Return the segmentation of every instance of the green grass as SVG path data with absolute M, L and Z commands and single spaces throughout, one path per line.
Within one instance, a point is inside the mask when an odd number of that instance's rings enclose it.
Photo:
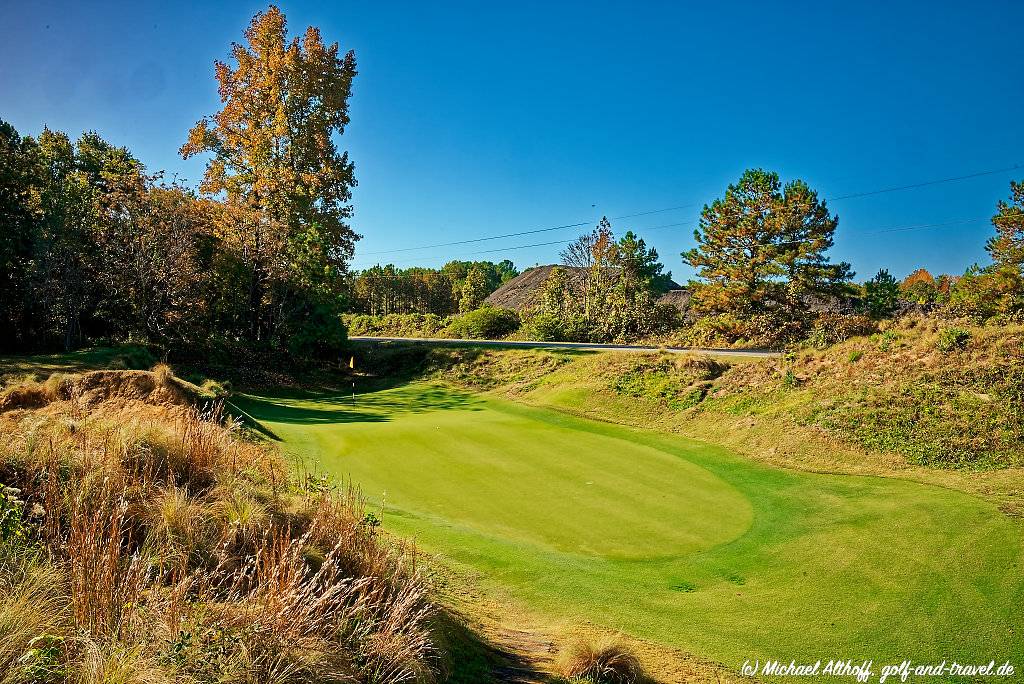
M 585 420 L 554 411 L 419 383 L 347 398 L 308 394 L 274 398 L 239 397 L 237 401 L 296 453 L 338 477 L 351 476 L 385 511 L 384 528 L 409 537 L 459 570 L 471 572 L 490 593 L 557 620 L 584 620 L 715 659 L 734 668 L 746 658 L 873 658 L 877 661 L 961 659 L 980 662 L 1007 658 L 1024 665 L 1024 582 L 1021 522 L 1005 516 L 993 504 L 960 492 L 894 479 L 793 472 L 759 464 L 721 448 L 675 436 Z

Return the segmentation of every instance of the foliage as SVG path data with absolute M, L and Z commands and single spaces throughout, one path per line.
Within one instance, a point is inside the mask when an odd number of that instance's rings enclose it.
M 948 277 L 943 276 L 937 281 L 925 268 L 920 268 L 908 275 L 900 284 L 900 294 L 904 299 L 921 304 L 929 304 L 946 300 L 949 295 L 949 288 Z
M 519 328 L 520 322 L 518 315 L 514 311 L 486 306 L 456 317 L 450 325 L 450 331 L 454 336 L 478 339 L 496 339 L 504 337 L 514 332 Z
M 877 323 L 867 316 L 859 315 L 825 313 L 818 315 L 808 339 L 808 345 L 823 349 L 853 337 L 870 335 L 876 332 L 878 328 Z
M 104 370 L 63 379 L 67 385 L 104 391 L 105 401 L 82 402 L 52 394 L 45 409 L 11 417 L 0 408 L 0 453 L 5 474 L 21 487 L 24 509 L 43 511 L 28 536 L 0 543 L 0 670 L 13 681 L 173 681 L 183 677 L 189 682 L 266 681 L 298 684 L 313 681 L 431 682 L 435 649 L 430 626 L 432 608 L 409 548 L 380 534 L 355 490 L 327 487 L 311 492 L 290 476 L 294 469 L 272 448 L 241 436 L 219 412 L 200 412 L 181 397 L 172 405 L 160 386 L 182 384 L 165 369 L 162 374 Z M 27 544 L 38 544 L 42 551 L 33 555 Z
M 614 340 L 634 340 L 648 335 L 665 333 L 676 324 L 677 312 L 673 307 L 656 306 L 656 298 L 670 285 L 670 274 L 664 272 L 656 251 L 630 230 L 617 241 L 609 221 L 605 217 L 593 231 L 578 238 L 562 252 L 563 266 L 552 269 L 545 282 L 535 310 L 529 315 L 538 319 L 533 333 L 544 339 L 603 342 Z
M 795 180 L 782 187 L 778 174 L 758 169 L 745 171 L 737 183 L 729 186 L 724 197 L 703 208 L 699 228 L 693 232 L 698 246 L 682 254 L 684 262 L 696 269 L 700 280 L 692 283 L 693 297 L 691 304 L 697 312 L 708 314 L 727 313 L 744 318 L 776 309 L 797 310 L 803 308 L 804 296 L 830 294 L 852 275 L 848 263 L 830 264 L 826 252 L 832 245 L 838 218 L 830 215 L 824 201 L 802 181 Z
M 961 328 L 953 327 L 942 329 L 939 334 L 936 346 L 940 351 L 947 352 L 961 350 L 965 349 L 971 337 L 970 332 Z
M 451 261 L 441 269 L 418 267 L 399 269 L 392 265 L 377 265 L 357 273 L 352 282 L 353 306 L 356 311 L 376 315 L 386 315 L 392 313 L 410 313 L 447 315 L 459 312 L 464 295 L 468 295 L 467 306 L 476 301 L 476 309 L 484 298 L 509 279 L 518 274 L 512 262 L 506 260 L 497 264 L 486 261 L 473 262 Z M 473 281 L 467 288 L 471 272 Z
M 239 312 L 245 337 L 258 343 L 287 337 L 283 328 L 306 311 L 310 302 L 328 305 L 341 297 L 348 262 L 358 237 L 349 226 L 351 189 L 355 185 L 354 166 L 346 153 L 339 153 L 334 142 L 349 123 L 348 102 L 356 69 L 354 52 L 339 56 L 339 44 L 325 45 L 317 28 L 309 26 L 301 38 L 288 39 L 285 16 L 274 6 L 256 15 L 245 33 L 246 43 L 232 45 L 233 64 L 215 63 L 223 109 L 195 125 L 180 153 L 185 157 L 211 153 L 200 189 L 211 196 L 224 195 L 227 209 L 220 224 L 221 238 L 233 246 L 247 297 Z
M 452 317 L 441 317 L 434 314 L 413 314 L 368 315 L 364 314 L 348 314 L 342 317 L 352 336 L 402 337 L 449 337 L 447 330 L 453 319 Z
M 873 277 L 864 283 L 864 297 L 863 301 L 865 310 L 872 318 L 879 319 L 887 317 L 895 311 L 899 303 L 900 289 L 898 282 L 886 269 L 882 269 Z
M 244 44 L 233 46 L 234 65 L 216 64 L 223 106 L 220 112 L 196 125 L 182 151 L 185 156 L 212 153 L 202 185 L 205 199 L 157 174 L 149 174 L 127 149 L 112 145 L 94 133 L 85 133 L 74 144 L 65 134 L 45 129 L 37 139 L 19 136 L 10 125 L 0 122 L 0 214 L 5 229 L 0 240 L 0 314 L 13 324 L 0 339 L 0 350 L 70 349 L 93 340 L 145 341 L 204 359 L 330 357 L 345 340 L 338 315 L 345 304 L 346 271 L 356 237 L 347 223 L 353 175 L 352 164 L 333 142 L 348 123 L 347 104 L 355 68 L 353 55 L 339 57 L 337 45 L 326 46 L 314 27 L 300 39 L 287 40 L 284 16 L 273 6 L 253 19 Z
M 459 307 L 459 311 L 464 314 L 479 309 L 488 293 L 487 288 L 487 282 L 483 272 L 479 269 L 473 266 L 468 272 L 460 288 Z
M 1011 317 L 1015 314 L 1024 311 L 1024 277 L 1019 270 L 1004 266 L 994 266 L 984 269 L 974 266 L 956 281 L 951 293 L 948 308 L 955 315 L 966 316 L 981 320 L 990 319 L 999 316 Z
M 997 269 L 1007 269 L 1016 270 L 1019 274 L 1024 268 L 1024 182 L 1011 182 L 1011 195 L 1009 203 L 1001 199 L 997 206 L 997 214 L 991 219 L 997 233 L 987 241 L 986 247 Z

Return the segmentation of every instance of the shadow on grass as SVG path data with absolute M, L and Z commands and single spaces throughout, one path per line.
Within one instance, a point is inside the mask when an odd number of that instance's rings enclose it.
M 535 668 L 528 660 L 504 647 L 489 641 L 483 635 L 467 626 L 468 620 L 463 616 L 453 614 L 442 608 L 435 615 L 433 621 L 433 634 L 443 655 L 440 663 L 444 682 L 451 684 L 499 684 L 507 682 L 551 682 L 555 681 Z
M 483 410 L 483 401 L 469 393 L 431 385 L 416 384 L 385 390 L 352 394 L 332 392 L 301 391 L 291 390 L 278 392 L 271 396 L 239 395 L 231 400 L 254 420 L 305 425 L 348 423 L 377 423 L 392 420 L 401 415 L 453 410 Z M 277 438 L 262 425 L 261 431 Z

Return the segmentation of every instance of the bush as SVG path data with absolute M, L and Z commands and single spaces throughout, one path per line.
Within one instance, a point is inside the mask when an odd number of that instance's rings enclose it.
M 948 352 L 965 349 L 971 337 L 970 331 L 959 328 L 953 327 L 941 330 L 937 343 L 937 348 L 941 351 Z
M 475 339 L 492 339 L 504 337 L 516 331 L 520 325 L 520 320 L 518 315 L 515 311 L 486 306 L 467 313 L 455 318 L 449 326 L 449 331 L 457 337 L 463 337 Z
M 312 359 L 321 360 L 330 360 L 337 359 L 346 346 L 347 340 L 346 330 L 340 318 L 340 314 L 332 307 L 320 304 L 312 304 L 296 325 L 288 340 L 289 351 L 294 359 L 301 361 Z
M 350 314 L 342 316 L 342 321 L 348 328 L 350 335 L 357 336 L 430 337 L 444 337 L 447 333 L 446 328 L 452 321 L 452 317 L 442 317 L 435 314 L 391 314 L 383 315 L 357 314 Z
M 1009 316 L 1012 320 L 1013 315 L 1024 311 L 1024 278 L 1019 271 L 1011 268 L 998 268 L 980 269 L 972 266 L 956 283 L 951 293 L 948 310 L 955 315 L 984 320 L 1000 316 Z
M 564 319 L 553 314 L 547 313 L 540 313 L 530 319 L 527 329 L 527 333 L 530 339 L 538 341 L 565 341 L 565 332 Z
M 809 345 L 818 348 L 825 348 L 856 336 L 864 336 L 874 334 L 878 329 L 877 323 L 867 316 L 830 313 L 822 313 L 815 322 L 810 335 L 807 340 Z

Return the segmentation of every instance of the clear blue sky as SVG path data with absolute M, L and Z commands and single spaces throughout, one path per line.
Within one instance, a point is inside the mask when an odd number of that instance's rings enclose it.
M 492 251 L 574 237 L 575 228 L 443 249 L 381 254 L 375 252 L 546 227 L 692 204 L 697 206 L 612 222 L 619 233 L 631 227 L 655 245 L 678 280 L 691 275 L 677 254 L 690 246 L 700 205 L 718 196 L 748 166 L 775 169 L 786 179 L 800 177 L 826 198 L 1024 164 L 1024 56 L 1017 33 L 1024 22 L 1024 2 L 953 3 L 460 2 L 280 2 L 294 32 L 311 23 L 358 55 L 359 71 L 352 102 L 352 124 L 341 141 L 357 164 L 354 227 L 363 235 L 354 264 L 438 265 L 450 258 L 510 258 L 521 266 L 557 261 L 558 245 Z M 203 163 L 176 156 L 191 124 L 218 107 L 212 61 L 224 57 L 262 3 L 168 2 L 0 2 L 0 116 L 28 135 L 47 125 L 76 135 L 87 128 L 128 147 L 149 166 L 198 180 Z M 862 279 L 884 266 L 901 276 L 919 266 L 952 274 L 986 258 L 983 247 L 996 200 L 1008 195 L 1008 181 L 1024 177 L 1022 169 L 919 189 L 829 202 L 841 218 L 833 257 L 850 261 Z M 963 220 L 973 221 L 917 230 L 874 231 Z

